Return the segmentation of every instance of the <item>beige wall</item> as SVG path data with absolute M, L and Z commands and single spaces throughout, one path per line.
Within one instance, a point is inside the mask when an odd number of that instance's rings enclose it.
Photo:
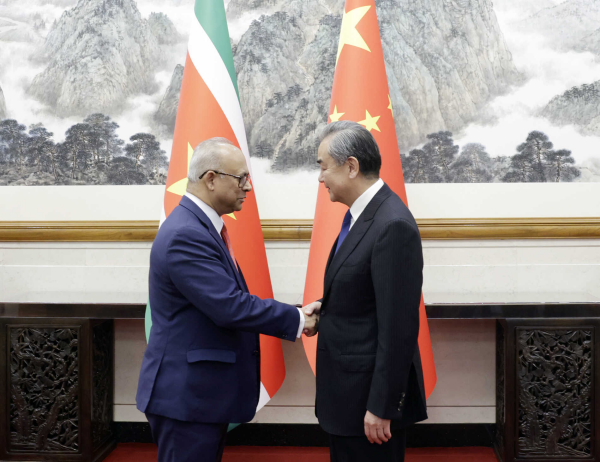
M 600 275 L 600 240 L 526 240 L 518 241 L 424 241 L 425 271 L 424 295 L 426 300 L 451 301 L 469 296 L 478 299 L 530 292 L 542 293 L 547 301 L 573 299 L 575 293 L 597 294 Z M 109 296 L 116 300 L 146 302 L 149 243 L 0 243 L 0 290 L 4 301 L 31 299 L 50 301 L 90 301 Z M 430 423 L 494 423 L 495 387 L 495 327 L 493 321 L 438 321 L 431 321 L 430 327 L 438 374 L 438 386 L 429 400 Z M 314 380 L 300 343 L 283 342 L 287 373 L 282 389 L 255 418 L 255 422 L 288 423 L 309 423 L 315 421 L 313 412 Z M 143 320 L 117 321 L 115 326 L 116 346 L 115 419 L 119 421 L 144 420 L 134 405 L 138 374 L 145 345 Z M 301 302 L 308 255 L 308 242 L 267 242 L 267 254 L 276 298 L 291 303 Z
M 487 218 L 536 217 L 600 217 L 600 182 L 594 183 L 522 183 L 444 184 L 406 184 L 409 207 L 416 218 Z M 164 186 L 12 186 L 0 188 L 0 221 L 127 220 L 157 220 L 160 216 L 160 210 L 164 195 Z M 254 178 L 261 219 L 313 219 L 317 192 L 317 176 L 313 172 L 294 175 L 272 175 L 267 178 Z
M 600 240 L 501 240 L 495 241 L 424 241 L 425 268 L 424 291 L 426 301 L 453 301 L 469 297 L 473 300 L 514 298 L 517 293 L 536 300 L 541 293 L 545 301 L 573 300 L 585 292 L 600 296 Z M 91 302 L 109 298 L 124 302 L 146 302 L 149 243 L 0 243 L 0 292 L 2 301 L 21 300 Z M 418 218 L 600 217 L 600 183 L 574 183 L 570 184 L 476 184 L 406 185 L 412 212 Z M 438 385 L 428 402 L 430 422 L 494 422 L 495 327 L 493 321 L 431 321 L 430 327 L 438 375 Z M 0 219 L 8 221 L 113 220 L 158 220 L 164 190 L 163 186 L 99 187 L 92 186 L 42 187 L 0 187 Z M 282 389 L 255 418 L 256 422 L 313 422 L 314 380 L 300 343 L 283 342 L 287 373 Z M 254 176 L 262 219 L 313 218 L 316 197 L 316 176 L 313 172 L 293 176 L 273 175 L 268 179 Z M 143 321 L 116 321 L 115 419 L 121 421 L 144 420 L 134 406 L 138 375 L 145 344 Z M 292 303 L 301 302 L 308 255 L 308 242 L 267 242 L 267 251 L 275 298 Z

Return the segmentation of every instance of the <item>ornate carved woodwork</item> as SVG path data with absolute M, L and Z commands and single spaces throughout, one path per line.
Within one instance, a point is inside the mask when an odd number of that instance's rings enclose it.
M 113 320 L 31 318 L 14 318 L 0 317 L 0 396 L 7 398 L 0 400 L 0 461 L 12 461 L 49 460 L 56 461 L 100 461 L 111 451 L 115 443 L 112 429 L 113 383 Z
M 600 446 L 595 442 L 600 434 L 600 410 L 596 404 L 600 388 L 599 377 L 600 367 L 595 334 L 600 327 L 600 319 L 508 319 L 497 322 L 497 418 L 496 451 L 500 461 L 506 462 L 523 461 L 554 461 L 571 462 L 583 460 L 600 461 Z
M 48 454 L 57 453 L 79 453 L 79 408 L 78 403 L 79 381 L 79 328 L 14 327 L 9 329 L 10 347 L 10 377 L 9 382 L 10 436 L 8 450 L 12 452 L 22 451 Z
M 565 330 L 561 329 L 517 329 L 517 359 L 518 428 L 517 457 L 589 458 L 592 450 L 592 406 L 593 335 L 590 329 Z
M 495 442 L 502 460 L 504 457 L 504 442 L 505 414 L 505 348 L 504 329 L 500 322 L 496 322 L 496 327 L 496 427 Z
M 112 395 L 113 379 L 113 335 L 112 322 L 102 322 L 93 327 L 92 356 L 92 429 L 93 448 L 94 450 L 101 446 L 104 442 L 113 436 L 112 427 L 112 423 L 113 417 L 112 413 L 113 405 Z

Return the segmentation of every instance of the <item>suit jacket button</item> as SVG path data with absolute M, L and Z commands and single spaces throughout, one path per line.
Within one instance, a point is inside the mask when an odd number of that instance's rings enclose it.
M 283 334 L 282 337 L 283 339 L 287 338 L 287 334 Z
M 326 313 L 324 310 L 320 312 L 320 316 L 324 316 Z
M 259 354 L 259 350 L 254 350 L 253 353 L 253 355 L 258 356 Z

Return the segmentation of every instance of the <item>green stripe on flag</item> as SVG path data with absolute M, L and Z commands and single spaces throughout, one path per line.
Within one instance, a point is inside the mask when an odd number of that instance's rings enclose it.
M 220 55 L 229 73 L 230 77 L 239 99 L 239 94 L 236 75 L 230 41 L 224 4 L 223 0 L 196 0 L 194 9 L 196 17 L 202 27 L 213 43 Z
M 151 328 L 152 324 L 150 304 L 148 300 L 145 315 L 145 330 L 147 342 L 149 341 Z

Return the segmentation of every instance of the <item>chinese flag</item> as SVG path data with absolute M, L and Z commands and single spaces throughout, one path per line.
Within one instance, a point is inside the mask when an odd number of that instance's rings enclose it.
M 382 158 L 381 178 L 407 204 L 405 187 L 393 116 L 375 4 L 375 0 L 346 0 L 341 29 L 328 121 L 349 120 L 362 124 L 372 133 L 379 146 Z M 305 305 L 323 296 L 324 271 L 329 253 L 340 230 L 343 217 L 348 208 L 342 204 L 331 202 L 324 186 L 320 183 L 318 195 L 310 251 L 304 297 Z M 426 396 L 430 395 L 436 383 L 436 374 L 425 307 L 421 297 L 419 343 L 424 376 Z M 317 336 L 309 338 L 303 337 L 304 347 L 310 364 L 314 372 L 316 368 L 316 348 Z

